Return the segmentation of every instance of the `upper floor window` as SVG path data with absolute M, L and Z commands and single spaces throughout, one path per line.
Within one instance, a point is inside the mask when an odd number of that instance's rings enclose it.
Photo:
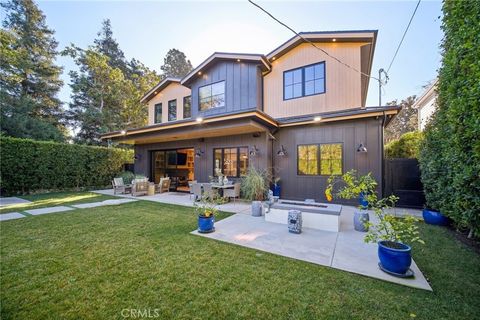
M 322 62 L 302 67 L 284 72 L 284 100 L 287 100 L 317 94 L 325 93 L 325 62 Z
M 177 107 L 176 100 L 172 100 L 168 102 L 168 121 L 172 121 L 176 120 L 177 114 Z
M 157 103 L 159 104 L 155 104 L 154 109 L 154 123 L 161 123 L 162 121 L 162 103 Z
M 297 148 L 297 171 L 298 175 L 341 175 L 343 172 L 343 165 L 342 144 L 337 143 L 335 144 L 322 144 L 300 145 Z
M 192 117 L 191 116 L 191 96 L 188 96 L 183 98 L 183 117 L 184 119 Z
M 221 81 L 219 82 L 200 87 L 199 90 L 199 110 L 202 111 L 225 106 L 225 81 Z

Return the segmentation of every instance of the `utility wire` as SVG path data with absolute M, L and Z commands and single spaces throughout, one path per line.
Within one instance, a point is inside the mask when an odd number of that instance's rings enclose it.
M 408 31 L 412 21 L 416 13 L 418 8 L 421 1 L 422 0 L 418 0 L 418 1 L 414 10 L 407 26 L 400 41 L 393 57 L 386 72 L 388 73 L 397 55 L 405 37 Z
M 343 65 L 369 78 L 375 79 L 376 80 L 380 82 L 380 79 L 379 79 L 361 71 L 353 67 L 332 55 L 323 49 L 319 47 L 314 43 L 311 41 L 307 39 L 297 32 L 292 28 L 283 22 L 278 19 L 265 9 L 251 0 L 248 0 L 251 4 L 258 8 L 269 16 L 278 23 L 280 24 L 308 43 L 312 45 L 313 47 L 322 52 L 334 60 Z

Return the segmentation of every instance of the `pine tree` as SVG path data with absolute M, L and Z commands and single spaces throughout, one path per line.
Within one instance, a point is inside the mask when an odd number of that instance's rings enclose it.
M 172 77 L 181 78 L 188 74 L 193 68 L 191 62 L 186 57 L 184 53 L 177 49 L 170 49 L 164 59 L 164 64 L 161 68 L 164 76 L 168 77 Z
M 97 48 L 99 52 L 105 55 L 109 58 L 108 64 L 114 68 L 119 68 L 123 73 L 128 73 L 127 63 L 125 57 L 124 52 L 120 48 L 118 42 L 113 37 L 113 33 L 110 19 L 105 19 L 102 23 L 102 28 L 97 34 L 97 39 L 94 40 L 95 47 Z
M 63 113 L 62 104 L 57 95 L 62 85 L 62 81 L 59 78 L 62 68 L 54 64 L 56 53 L 57 43 L 53 36 L 54 32 L 46 26 L 45 17 L 33 1 L 29 0 L 13 0 L 9 2 L 0 4 L 6 13 L 0 33 L 1 50 L 0 55 L 0 82 L 1 130 L 3 134 L 18 137 L 60 141 L 64 139 L 65 128 L 62 123 Z

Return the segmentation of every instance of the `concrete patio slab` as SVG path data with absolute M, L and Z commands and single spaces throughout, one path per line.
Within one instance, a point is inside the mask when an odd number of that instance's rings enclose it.
M 74 210 L 76 209 L 70 207 L 64 206 L 57 206 L 55 207 L 49 207 L 37 209 L 27 210 L 25 212 L 32 215 L 39 215 L 51 213 L 64 212 Z
M 10 212 L 12 213 L 0 214 L 0 221 L 4 221 L 23 218 L 27 217 L 17 212 Z
M 81 209 L 86 208 L 91 208 L 103 206 L 112 205 L 118 205 L 126 203 L 138 201 L 139 200 L 133 199 L 111 199 L 109 200 L 102 201 L 100 202 L 86 203 L 74 205 L 70 205 L 73 207 Z
M 0 207 L 11 206 L 9 205 L 19 204 L 23 204 L 30 203 L 32 202 L 21 198 L 15 197 L 0 197 Z
M 412 264 L 412 269 L 415 273 L 415 278 L 409 279 L 396 278 L 381 271 L 378 267 L 377 248 L 376 244 L 364 244 L 363 239 L 364 233 L 353 231 L 353 225 L 350 230 L 348 219 L 343 218 L 342 229 L 339 233 L 304 228 L 301 234 L 293 234 L 289 233 L 286 225 L 268 222 L 262 217 L 254 217 L 242 214 L 237 214 L 215 223 L 216 232 L 203 235 L 194 230 L 192 234 L 243 246 L 254 249 L 334 268 L 420 289 L 432 290 L 425 278 L 414 262 Z M 345 216 L 350 216 L 354 208 L 347 207 Z

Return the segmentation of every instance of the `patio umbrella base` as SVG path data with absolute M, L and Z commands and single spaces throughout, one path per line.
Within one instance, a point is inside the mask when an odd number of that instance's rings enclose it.
M 393 276 L 401 278 L 407 278 L 414 277 L 414 271 L 409 268 L 405 274 L 401 274 L 389 271 L 390 270 L 385 269 L 381 263 L 379 261 L 378 265 L 380 269 L 386 273 L 387 273 Z

